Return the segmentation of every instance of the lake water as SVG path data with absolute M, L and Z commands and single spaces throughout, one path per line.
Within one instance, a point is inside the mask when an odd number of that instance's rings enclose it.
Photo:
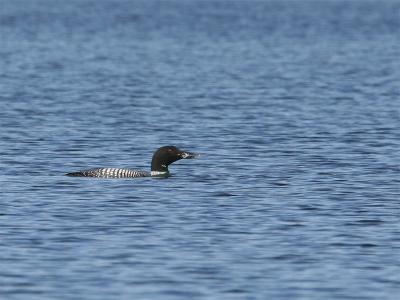
M 0 299 L 342 299 L 398 299 L 400 286 L 400 1 L 183 1 L 5 0 L 0 6 Z M 92 167 L 126 167 L 149 170 L 152 152 L 160 146 L 170 144 L 202 154 L 200 159 L 180 161 L 169 167 L 173 175 L 166 179 L 141 178 L 122 180 L 65 177 L 64 173 Z

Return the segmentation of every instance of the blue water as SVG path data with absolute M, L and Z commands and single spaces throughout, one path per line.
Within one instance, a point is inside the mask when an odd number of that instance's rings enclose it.
M 174 1 L 14 0 L 0 3 L 0 299 L 342 299 L 398 299 L 400 286 L 400 1 Z M 149 170 L 152 152 L 160 146 L 171 144 L 202 154 L 200 159 L 180 161 L 169 167 L 173 175 L 166 179 L 141 178 L 125 180 L 77 178 L 65 177 L 64 173 L 92 167 L 126 167 Z

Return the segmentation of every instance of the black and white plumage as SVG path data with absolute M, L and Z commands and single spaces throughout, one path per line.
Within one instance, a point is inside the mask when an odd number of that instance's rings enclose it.
M 181 159 L 189 159 L 197 157 L 199 155 L 189 152 L 180 150 L 174 146 L 165 146 L 160 148 L 154 153 L 151 164 L 151 172 L 145 171 L 134 170 L 122 168 L 96 168 L 75 172 L 67 173 L 66 176 L 87 177 L 110 178 L 129 178 L 140 177 L 161 176 L 165 176 L 169 174 L 168 165 L 174 162 Z
M 124 178 L 143 177 L 147 177 L 151 176 L 151 172 L 143 171 L 139 171 L 127 169 L 117 168 L 92 168 L 94 169 L 90 169 L 66 174 L 66 175 L 71 176 L 88 177 L 111 178 Z

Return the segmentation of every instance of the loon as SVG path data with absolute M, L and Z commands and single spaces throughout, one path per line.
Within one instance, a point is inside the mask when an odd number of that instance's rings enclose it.
M 198 157 L 199 155 L 191 152 L 183 151 L 174 146 L 163 146 L 158 149 L 153 155 L 151 165 L 151 172 L 127 169 L 117 168 L 97 168 L 80 171 L 64 174 L 68 176 L 87 177 L 112 178 L 127 178 L 142 177 L 161 176 L 165 176 L 169 174 L 168 166 L 172 163 L 178 160 L 183 159 L 190 159 Z

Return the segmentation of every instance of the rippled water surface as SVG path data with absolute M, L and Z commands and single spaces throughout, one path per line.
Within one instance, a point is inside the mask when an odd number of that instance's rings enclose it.
M 400 291 L 400 1 L 88 1 L 17 0 L 0 2 L 0 295 L 3 299 L 397 299 Z M 141 178 L 125 180 L 67 178 L 64 173 L 90 167 L 128 167 L 148 170 L 153 151 L 160 146 L 170 144 L 201 153 L 201 159 L 176 162 L 170 169 L 173 175 L 166 179 Z

